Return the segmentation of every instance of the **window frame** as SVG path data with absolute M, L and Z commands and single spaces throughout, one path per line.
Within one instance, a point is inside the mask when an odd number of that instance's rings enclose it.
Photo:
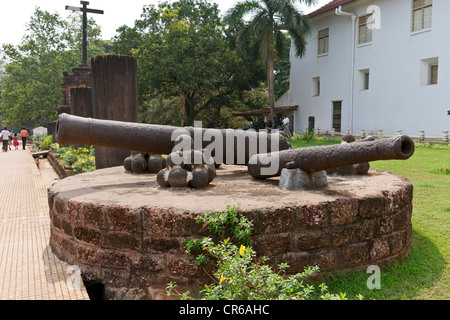
M 358 17 L 358 45 L 363 45 L 372 43 L 373 39 L 373 28 L 370 28 L 369 25 L 373 25 L 373 13 L 369 13 Z M 370 41 L 362 42 L 361 41 L 361 27 L 365 27 L 368 31 L 367 35 L 368 39 L 370 34 Z M 360 21 L 365 18 L 364 23 Z
M 319 30 L 318 33 L 318 49 L 317 47 L 318 56 L 325 55 L 329 53 L 329 28 L 324 28 L 326 29 Z M 324 44 L 323 52 L 321 52 L 321 40 L 327 41 Z M 326 31 L 326 35 L 325 36 L 321 36 L 322 31 L 323 32 Z M 325 50 L 326 48 L 326 52 Z
M 430 64 L 429 65 L 429 78 L 428 85 L 436 85 L 438 84 L 439 72 L 439 64 L 437 63 L 432 63 Z M 434 80 L 433 73 L 433 69 L 436 68 L 435 77 L 435 79 Z
M 320 76 L 317 76 L 312 78 L 312 97 L 319 97 L 321 93 L 321 87 Z
M 360 91 L 365 91 L 370 89 L 370 69 L 366 68 L 368 69 L 363 69 L 359 70 L 360 74 Z
M 342 131 L 342 106 L 343 102 L 342 100 L 338 100 L 336 101 L 332 101 L 332 128 L 335 129 L 336 132 L 341 133 Z M 339 108 L 339 112 L 336 111 L 338 111 L 337 108 Z
M 432 19 L 433 15 L 432 12 L 433 4 L 433 0 L 427 0 L 431 3 L 427 4 L 426 5 L 426 0 L 411 0 L 411 33 L 420 32 L 424 30 L 428 30 L 432 28 Z M 425 27 L 425 9 L 427 8 L 431 8 L 431 22 L 429 27 Z M 415 12 L 417 11 L 421 11 L 421 24 L 419 28 L 415 30 Z M 414 5 L 415 1 L 422 1 L 422 5 L 419 6 L 415 8 Z

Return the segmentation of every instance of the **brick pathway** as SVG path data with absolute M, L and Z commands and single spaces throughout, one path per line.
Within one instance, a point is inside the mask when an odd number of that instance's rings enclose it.
M 50 227 L 49 211 L 47 197 L 47 190 L 40 173 L 28 149 L 23 151 L 21 145 L 18 150 L 11 150 L 6 153 L 0 152 L 0 300 L 89 300 L 88 295 L 82 283 L 80 289 L 72 289 L 67 286 L 67 279 L 74 275 L 67 273 L 68 266 L 59 260 L 52 253 L 49 245 Z

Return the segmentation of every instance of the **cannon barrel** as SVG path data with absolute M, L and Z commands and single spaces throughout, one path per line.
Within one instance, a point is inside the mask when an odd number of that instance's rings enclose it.
M 283 135 L 279 134 L 263 134 L 259 132 L 227 129 L 205 129 L 194 127 L 180 127 L 96 119 L 75 116 L 63 113 L 59 115 L 55 130 L 56 140 L 59 144 L 90 145 L 108 147 L 157 154 L 170 154 L 175 144 L 175 139 L 177 135 L 185 134 L 190 135 L 193 140 L 195 149 L 203 149 L 208 148 L 217 163 L 236 164 L 247 164 L 251 156 L 260 152 L 270 152 L 274 150 L 284 150 L 292 148 Z M 218 151 L 222 152 L 221 158 L 218 158 Z M 196 139 L 201 140 L 197 148 Z M 261 151 L 262 146 L 267 147 Z M 265 142 L 261 145 L 261 140 Z
M 327 146 L 319 146 L 287 150 L 271 153 L 253 155 L 248 164 L 248 169 L 251 176 L 258 179 L 262 179 L 280 175 L 283 168 L 292 169 L 298 168 L 306 172 L 311 172 L 324 170 L 361 163 L 382 160 L 387 160 L 396 159 L 405 160 L 413 155 L 415 149 L 414 142 L 407 136 L 403 135 L 387 139 L 378 140 Z M 278 172 L 264 173 L 262 169 L 272 166 L 271 160 L 278 161 Z

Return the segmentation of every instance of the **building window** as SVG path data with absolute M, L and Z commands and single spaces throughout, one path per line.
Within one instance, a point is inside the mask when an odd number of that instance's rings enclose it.
M 314 131 L 315 127 L 315 117 L 311 116 L 308 119 L 308 132 L 310 132 Z
M 333 128 L 335 131 L 336 132 L 341 132 L 341 121 L 342 105 L 342 101 L 333 101 Z
M 369 69 L 363 69 L 365 70 L 360 70 L 360 81 L 361 85 L 360 86 L 361 90 L 367 90 L 369 89 L 370 79 L 370 74 Z
M 413 0 L 412 9 L 412 30 L 413 32 L 425 29 L 428 29 L 432 27 L 432 0 Z
M 436 57 L 434 58 L 430 58 L 421 60 L 421 70 L 420 81 L 422 86 L 439 84 L 438 83 L 438 79 L 439 71 L 438 73 L 439 65 L 439 59 L 440 58 Z
M 320 96 L 320 77 L 316 77 L 312 79 L 312 96 Z
M 363 44 L 367 43 L 372 42 L 373 17 L 373 14 L 370 14 L 359 17 L 358 22 L 358 44 Z
M 329 52 L 329 29 L 325 29 L 318 32 L 318 55 L 320 55 L 325 54 Z
M 429 67 L 429 84 L 437 84 L 438 82 L 438 64 L 431 64 Z

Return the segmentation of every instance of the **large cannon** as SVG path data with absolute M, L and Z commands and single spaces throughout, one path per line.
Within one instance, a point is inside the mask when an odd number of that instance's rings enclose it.
M 283 169 L 300 169 L 308 173 L 356 164 L 380 160 L 387 160 L 396 159 L 405 160 L 409 158 L 413 155 L 415 149 L 414 142 L 407 136 L 403 135 L 387 139 L 383 139 L 374 141 L 366 141 L 358 143 L 349 143 L 337 145 L 309 147 L 305 148 L 297 149 L 284 150 L 277 152 L 253 155 L 248 164 L 248 170 L 251 176 L 258 179 L 262 179 L 280 175 Z M 276 171 L 268 169 L 276 167 Z
M 282 134 L 269 134 L 261 132 L 225 129 L 204 129 L 197 127 L 180 127 L 96 119 L 80 117 L 66 114 L 60 114 L 55 128 L 56 141 L 60 144 L 76 144 L 109 147 L 155 154 L 164 154 L 169 155 L 173 150 L 177 136 L 185 135 L 192 136 L 195 150 L 209 150 L 216 163 L 235 164 L 247 164 L 251 156 L 261 153 L 285 150 L 292 148 Z

